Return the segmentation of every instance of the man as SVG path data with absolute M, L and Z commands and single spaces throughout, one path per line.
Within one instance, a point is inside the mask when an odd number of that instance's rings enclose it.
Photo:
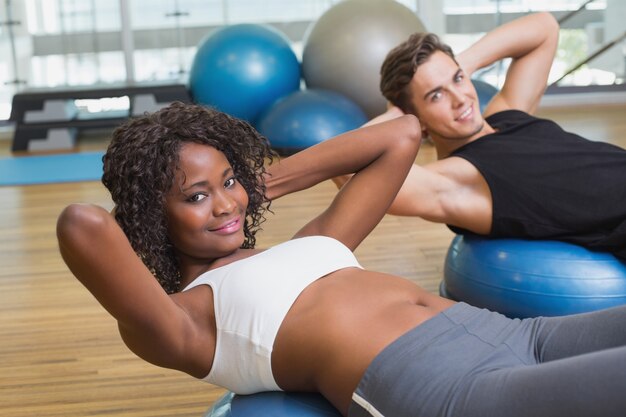
M 456 233 L 471 233 L 492 237 L 515 237 L 537 239 L 555 239 L 579 244 L 592 249 L 611 252 L 626 260 L 626 151 L 610 144 L 589 141 L 563 130 L 553 122 L 533 117 L 544 90 L 557 45 L 559 26 L 549 13 L 537 13 L 514 20 L 493 30 L 455 58 L 450 48 L 431 34 L 415 34 L 389 53 L 381 69 L 381 91 L 394 107 L 370 123 L 411 112 L 418 117 L 425 135 L 432 138 L 439 160 L 424 166 L 414 165 L 389 212 L 393 214 L 419 216 L 428 220 L 445 223 Z M 504 58 L 512 58 L 504 84 L 480 115 L 477 94 L 470 80 L 471 73 Z

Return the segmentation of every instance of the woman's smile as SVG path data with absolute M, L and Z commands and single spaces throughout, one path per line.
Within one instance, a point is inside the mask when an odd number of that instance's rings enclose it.
M 217 227 L 209 230 L 211 232 L 225 235 L 235 233 L 241 229 L 242 225 L 241 216 L 237 216 L 237 217 L 233 219 L 223 223 Z

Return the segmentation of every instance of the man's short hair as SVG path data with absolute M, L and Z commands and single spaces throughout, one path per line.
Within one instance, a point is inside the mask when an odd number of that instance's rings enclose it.
M 409 85 L 418 67 L 430 58 L 433 53 L 437 51 L 442 51 L 456 61 L 452 49 L 446 44 L 442 42 L 438 36 L 432 33 L 424 32 L 419 32 L 413 34 L 405 41 L 391 50 L 387 55 L 381 67 L 381 72 L 380 89 L 385 98 L 406 113 L 416 113 L 411 102 L 411 94 Z

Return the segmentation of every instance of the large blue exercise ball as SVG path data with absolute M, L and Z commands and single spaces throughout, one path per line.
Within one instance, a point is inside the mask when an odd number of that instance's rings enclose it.
M 370 118 L 386 111 L 386 101 L 379 89 L 381 65 L 389 51 L 409 37 L 412 33 L 424 31 L 424 26 L 414 12 L 405 6 L 393 0 L 345 0 L 335 4 L 312 23 L 305 34 L 303 43 L 302 68 L 303 75 L 307 88 L 318 88 L 331 90 L 343 94 L 361 107 Z
M 609 253 L 594 252 L 574 244 L 554 241 L 537 241 L 514 239 L 489 239 L 473 236 L 455 236 L 448 251 L 444 268 L 444 279 L 440 288 L 441 295 L 456 300 L 502 313 L 510 317 L 560 316 L 602 309 L 626 303 L 626 264 Z
M 195 102 L 214 107 L 233 116 L 252 122 L 276 100 L 294 91 L 299 89 L 301 76 L 299 62 L 287 39 L 281 32 L 267 25 L 253 24 L 238 24 L 217 29 L 202 40 L 194 57 L 189 76 L 189 89 Z
M 341 415 L 325 398 L 318 394 L 306 393 L 264 392 L 250 395 L 235 395 L 231 393 L 226 394 L 211 407 L 204 417 L 340 417 Z
M 260 133 L 268 138 L 272 147 L 280 153 L 285 154 L 290 154 L 314 145 L 339 134 L 359 127 L 368 121 L 366 115 L 357 105 L 347 98 L 335 92 L 322 90 L 306 90 L 293 93 L 276 102 L 265 114 L 260 117 L 257 127 Z
M 484 81 L 476 79 L 471 79 L 477 93 L 480 108 L 480 112 L 483 113 L 486 107 L 495 95 L 499 92 L 498 88 Z

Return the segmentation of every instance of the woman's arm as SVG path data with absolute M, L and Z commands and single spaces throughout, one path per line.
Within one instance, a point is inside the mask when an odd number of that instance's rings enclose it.
M 188 347 L 194 333 L 194 326 L 186 313 L 161 287 L 133 250 L 125 235 L 112 216 L 103 208 L 93 205 L 73 204 L 64 209 L 57 222 L 57 234 L 61 255 L 71 271 L 77 278 L 118 322 L 120 332 L 126 343 L 137 355 L 150 362 L 160 366 L 177 369 L 192 373 L 194 368 L 190 360 L 184 358 L 193 356 Z
M 457 56 L 458 63 L 468 76 L 478 69 L 488 66 L 504 58 L 512 58 L 502 89 L 491 102 L 485 112 L 486 116 L 502 110 L 511 109 L 518 109 L 531 113 L 535 111 L 546 87 L 549 73 L 554 57 L 558 41 L 559 25 L 551 13 L 543 12 L 525 16 L 507 23 L 496 28 L 488 33 L 474 44 Z
M 272 199 L 297 191 L 308 188 L 325 180 L 351 173 L 355 173 L 343 186 L 329 207 L 325 211 L 302 228 L 295 236 L 314 235 L 325 235 L 334 237 L 353 249 L 369 234 L 382 218 L 396 195 L 416 157 L 421 137 L 421 131 L 418 119 L 411 115 L 405 115 L 394 119 L 348 132 L 309 148 L 270 166 L 266 182 L 268 196 Z
M 405 114 L 401 109 L 395 106 L 388 102 L 388 107 L 385 112 L 373 118 L 366 123 L 361 126 L 362 127 L 369 126 L 387 121 L 392 120 Z M 347 174 L 332 178 L 332 180 L 339 190 L 352 176 L 352 174 Z

